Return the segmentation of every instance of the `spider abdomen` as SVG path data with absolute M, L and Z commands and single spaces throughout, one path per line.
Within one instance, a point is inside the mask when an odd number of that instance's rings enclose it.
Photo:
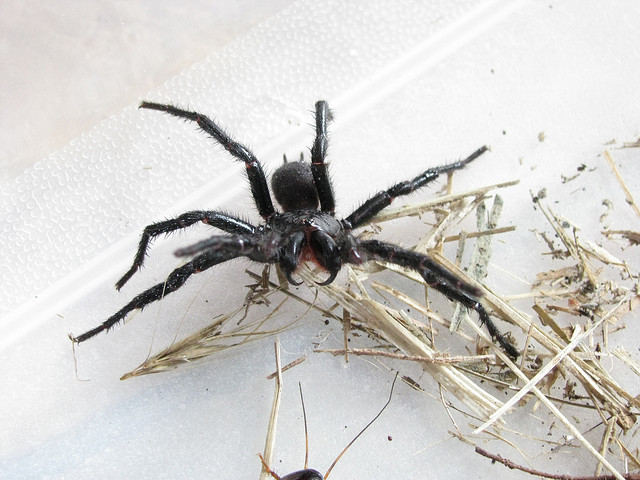
M 297 161 L 295 162 L 285 163 L 278 168 L 272 176 L 271 180 L 272 190 L 277 202 L 279 203 L 285 212 L 290 212 L 298 210 L 318 210 L 319 198 L 314 182 L 310 164 Z

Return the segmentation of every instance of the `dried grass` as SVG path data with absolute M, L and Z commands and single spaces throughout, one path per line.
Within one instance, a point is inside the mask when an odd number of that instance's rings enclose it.
M 508 413 L 527 407 L 534 413 L 542 404 L 563 425 L 572 444 L 579 444 L 593 456 L 596 476 L 604 467 L 616 479 L 626 478 L 622 472 L 629 468 L 640 468 L 638 447 L 626 444 L 633 436 L 625 434 L 635 427 L 640 401 L 616 382 L 603 360 L 617 359 L 635 375 L 640 375 L 640 365 L 612 339 L 612 330 L 624 328 L 623 319 L 640 304 L 638 273 L 595 241 L 580 238 L 578 229 L 536 198 L 537 206 L 561 244 L 558 248 L 545 237 L 553 258 L 564 259 L 564 267 L 538 273 L 531 293 L 514 297 L 502 296 L 482 283 L 491 254 L 491 239 L 512 229 L 497 227 L 500 205 L 495 191 L 518 183 L 508 182 L 462 193 L 446 195 L 419 205 L 405 206 L 378 216 L 371 228 L 375 229 L 388 220 L 434 212 L 436 221 L 415 247 L 482 290 L 484 307 L 494 316 L 510 324 L 522 354 L 518 361 L 513 361 L 491 342 L 484 329 L 459 308 L 451 321 L 431 310 L 425 302 L 378 280 L 365 281 L 381 270 L 392 271 L 424 286 L 423 278 L 413 272 L 381 263 L 369 266 L 366 270 L 349 268 L 347 285 L 315 286 L 313 271 L 302 269 L 300 274 L 306 282 L 336 304 L 331 308 L 324 308 L 289 291 L 284 283 L 277 284 L 260 275 L 252 274 L 263 285 L 260 293 L 248 298 L 247 305 L 218 319 L 215 323 L 152 357 L 124 378 L 171 369 L 225 349 L 274 334 L 291 325 L 268 329 L 265 324 L 285 301 L 294 300 L 344 324 L 345 348 L 316 351 L 342 355 L 371 356 L 417 363 L 442 386 L 443 403 L 448 410 L 452 404 L 444 399 L 444 390 L 464 405 L 471 430 L 466 433 L 452 418 L 457 438 L 476 445 L 482 431 L 524 453 L 513 439 L 507 438 Z M 460 241 L 459 258 L 467 240 L 477 237 L 469 274 L 441 253 L 442 243 Z M 238 326 L 233 320 L 247 311 L 256 299 L 268 299 L 274 295 L 284 298 L 269 316 Z M 435 340 L 441 325 L 457 331 L 469 354 L 455 355 L 437 349 Z M 448 232 L 465 217 L 479 208 L 477 231 L 446 236 Z M 369 338 L 370 348 L 346 349 L 346 338 L 355 331 L 364 332 Z M 534 300 L 531 315 L 516 308 L 511 302 L 527 297 Z M 485 201 L 494 196 L 493 212 L 487 217 L 483 210 Z M 513 393 L 506 403 L 496 397 L 496 393 L 505 390 Z M 585 425 L 591 424 L 594 411 L 599 419 L 593 428 L 585 429 Z M 457 329 L 460 324 L 473 330 L 473 334 Z M 613 167 L 620 184 L 625 185 L 618 171 Z M 602 232 L 608 236 L 629 230 Z M 560 409 L 572 408 L 570 415 Z M 386 304 L 390 297 L 396 305 Z

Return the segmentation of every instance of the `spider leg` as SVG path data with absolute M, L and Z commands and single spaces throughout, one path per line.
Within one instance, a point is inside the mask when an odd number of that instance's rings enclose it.
M 326 101 L 318 101 L 316 104 L 316 137 L 311 150 L 311 169 L 322 211 L 332 213 L 335 211 L 335 203 L 332 185 L 329 177 L 325 160 L 328 145 L 327 124 L 332 118 L 328 105 Z
M 208 249 L 185 264 L 172 271 L 164 282 L 159 283 L 136 296 L 122 308 L 98 326 L 76 337 L 70 334 L 70 339 L 75 343 L 83 342 L 103 331 L 108 330 L 121 321 L 133 310 L 142 309 L 149 304 L 162 298 L 180 288 L 192 274 L 198 273 L 219 264 L 240 256 L 247 256 L 252 253 L 256 238 L 238 235 L 239 236 L 216 236 L 217 242 L 210 245 Z
M 369 261 L 374 259 L 384 261 L 417 271 L 424 279 L 427 284 L 439 291 L 453 301 L 458 301 L 466 307 L 476 311 L 482 324 L 486 326 L 492 338 L 500 344 L 507 354 L 513 358 L 517 358 L 519 354 L 515 347 L 507 341 L 493 322 L 481 303 L 477 299 L 482 295 L 478 289 L 456 277 L 456 275 L 433 261 L 426 255 L 399 247 L 399 246 L 374 240 L 359 242 L 358 247 L 359 252 L 364 254 Z
M 161 234 L 167 234 L 177 230 L 186 228 L 198 222 L 202 222 L 232 234 L 252 234 L 256 232 L 256 227 L 242 220 L 221 212 L 211 211 L 192 211 L 183 214 L 176 218 L 163 221 L 145 227 L 140 239 L 138 249 L 131 267 L 116 284 L 116 289 L 120 290 L 129 279 L 139 270 L 143 263 L 147 252 L 150 241 L 155 237 Z
M 379 260 L 394 264 L 417 271 L 423 278 L 428 273 L 450 285 L 454 288 L 474 297 L 481 297 L 481 291 L 476 287 L 465 282 L 447 269 L 433 260 L 427 255 L 411 250 L 405 249 L 397 245 L 376 240 L 358 241 L 357 249 L 360 254 L 364 253 L 364 260 Z M 430 284 L 430 280 L 424 279 Z
M 396 197 L 410 194 L 417 189 L 424 186 L 437 178 L 440 174 L 463 168 L 467 164 L 474 160 L 488 150 L 488 146 L 483 146 L 477 150 L 467 158 L 456 162 L 429 169 L 411 180 L 400 182 L 385 191 L 382 191 L 375 195 L 365 202 L 344 220 L 354 229 L 366 223 L 392 202 Z
M 269 191 L 265 174 L 260 163 L 252 152 L 246 147 L 235 141 L 228 135 L 214 122 L 206 116 L 195 112 L 185 110 L 169 105 L 143 101 L 139 107 L 142 108 L 161 111 L 177 117 L 196 122 L 200 128 L 216 140 L 233 156 L 245 163 L 252 194 L 259 213 L 264 219 L 275 212 Z

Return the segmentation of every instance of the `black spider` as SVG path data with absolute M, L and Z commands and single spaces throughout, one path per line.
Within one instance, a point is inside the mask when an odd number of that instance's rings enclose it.
M 273 193 L 284 212 L 275 211 L 266 178 L 260 163 L 250 150 L 230 138 L 219 126 L 206 116 L 172 106 L 142 101 L 140 108 L 157 110 L 194 122 L 224 147 L 231 155 L 245 163 L 252 194 L 258 211 L 265 223 L 257 226 L 226 213 L 215 211 L 191 211 L 177 217 L 147 226 L 143 231 L 133 265 L 115 285 L 118 290 L 139 270 L 146 255 L 150 240 L 157 236 L 185 228 L 198 222 L 203 222 L 227 233 L 215 236 L 175 252 L 177 256 L 192 257 L 188 262 L 172 271 L 166 280 L 141 293 L 100 325 L 77 337 L 69 336 L 74 342 L 80 343 L 113 326 L 133 310 L 140 309 L 181 287 L 191 275 L 237 257 L 245 257 L 261 263 L 278 263 L 291 284 L 299 285 L 291 276 L 302 261 L 313 261 L 328 272 L 328 278 L 319 284 L 330 285 L 344 263 L 360 264 L 373 260 L 388 262 L 417 271 L 428 284 L 448 297 L 476 311 L 491 335 L 511 357 L 518 357 L 518 352 L 499 332 L 479 300 L 481 292 L 432 260 L 429 256 L 377 240 L 361 240 L 351 232 L 368 222 L 398 196 L 406 195 L 434 180 L 442 173 L 462 168 L 488 150 L 485 145 L 463 160 L 427 170 L 411 180 L 401 182 L 371 197 L 343 220 L 336 219 L 334 197 L 325 159 L 328 144 L 327 125 L 332 116 L 326 101 L 317 101 L 316 106 L 316 136 L 311 151 L 311 163 L 296 162 L 286 163 L 276 170 L 272 178 Z

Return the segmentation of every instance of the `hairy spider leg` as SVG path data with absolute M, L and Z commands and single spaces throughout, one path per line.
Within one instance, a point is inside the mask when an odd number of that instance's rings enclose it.
M 335 203 L 333 189 L 325 161 L 328 144 L 327 123 L 332 120 L 332 115 L 330 110 L 326 101 L 318 101 L 315 106 L 316 110 L 316 137 L 313 145 L 311 149 L 311 169 L 314 181 L 321 207 L 321 211 L 333 214 L 335 211 Z
M 417 271 L 424 277 L 423 272 L 430 272 L 438 278 L 441 278 L 443 282 L 463 291 L 471 296 L 478 297 L 482 295 L 481 291 L 476 287 L 465 282 L 452 272 L 443 266 L 437 263 L 427 255 L 411 250 L 406 249 L 394 244 L 384 242 L 377 240 L 368 240 L 358 242 L 358 250 L 360 254 L 364 253 L 365 260 L 375 259 L 384 261 Z
M 271 198 L 265 174 L 260 163 L 253 153 L 246 147 L 235 141 L 228 135 L 214 122 L 206 116 L 196 112 L 188 111 L 169 105 L 143 101 L 139 107 L 142 108 L 161 111 L 177 117 L 196 122 L 201 129 L 212 137 L 219 143 L 233 156 L 245 163 L 252 194 L 259 214 L 265 219 L 275 212 Z
M 474 298 L 469 296 L 464 293 L 437 279 L 436 276 L 427 271 L 427 276 L 423 275 L 427 283 L 453 301 L 457 301 L 466 307 L 477 312 L 480 319 L 481 324 L 486 326 L 488 332 L 493 340 L 498 342 L 503 349 L 510 357 L 514 359 L 518 358 L 519 354 L 517 350 L 510 342 L 506 340 L 504 336 L 492 320 L 481 302 Z
M 125 318 L 129 312 L 138 309 L 142 309 L 149 304 L 162 298 L 180 288 L 192 274 L 199 273 L 216 265 L 241 256 L 248 256 L 252 254 L 256 245 L 256 238 L 238 235 L 236 236 L 218 236 L 216 245 L 212 243 L 206 251 L 170 273 L 166 280 L 146 290 L 135 297 L 126 305 L 98 326 L 76 337 L 70 334 L 70 339 L 75 343 L 82 343 L 101 332 L 111 328 Z
M 485 325 L 491 336 L 495 340 L 501 345 L 507 354 L 513 358 L 517 358 L 519 354 L 515 347 L 508 342 L 501 333 L 477 298 L 481 296 L 481 292 L 475 287 L 467 284 L 459 279 L 451 272 L 437 264 L 426 255 L 399 247 L 399 246 L 374 240 L 360 242 L 357 249 L 370 259 L 380 260 L 414 270 L 420 274 L 428 285 L 437 290 L 453 301 L 457 301 L 466 307 L 477 312 L 481 322 Z
M 483 146 L 477 150 L 465 159 L 438 167 L 429 169 L 411 180 L 400 182 L 385 191 L 382 191 L 375 195 L 365 202 L 345 219 L 353 230 L 354 229 L 365 224 L 369 221 L 382 210 L 391 204 L 394 199 L 399 196 L 407 195 L 433 181 L 441 174 L 462 168 L 488 150 L 488 146 Z
M 116 289 L 120 290 L 126 283 L 142 266 L 151 240 L 155 237 L 161 234 L 168 234 L 177 230 L 184 229 L 198 222 L 202 222 L 229 233 L 238 235 L 255 233 L 256 227 L 247 222 L 222 212 L 210 211 L 192 211 L 182 214 L 174 219 L 170 219 L 150 225 L 144 228 L 143 232 L 140 239 L 138 249 L 131 267 L 116 284 Z

